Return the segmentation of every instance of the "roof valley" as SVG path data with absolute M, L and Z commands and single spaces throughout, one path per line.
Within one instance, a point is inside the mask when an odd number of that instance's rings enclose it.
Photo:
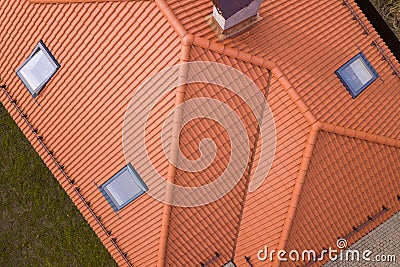
M 248 172 L 246 180 L 246 184 L 244 190 L 244 194 L 243 199 L 241 203 L 239 218 L 235 236 L 234 239 L 234 243 L 232 251 L 232 260 L 235 258 L 236 254 L 237 243 L 238 243 L 240 229 L 244 211 L 245 207 L 246 199 L 249 192 L 249 187 L 251 179 L 253 169 L 253 165 L 255 161 L 255 155 L 257 150 L 260 134 L 260 127 L 258 127 L 254 142 L 252 151 L 251 152 L 251 156 L 249 164 Z M 272 73 L 269 70 L 268 84 L 266 88 L 263 89 L 266 90 L 262 93 L 267 97 L 271 84 Z M 264 105 L 263 110 L 266 109 Z M 265 112 L 263 111 L 260 113 L 262 114 Z M 261 118 L 262 122 L 263 118 Z

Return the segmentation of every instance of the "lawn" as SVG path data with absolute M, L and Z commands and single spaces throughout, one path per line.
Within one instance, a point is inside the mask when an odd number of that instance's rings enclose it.
M 400 40 L 400 0 L 370 0 L 381 14 L 388 24 L 393 30 L 396 35 Z
M 82 266 L 117 266 L 115 262 L 54 177 L 7 112 L 0 103 L 0 201 L 1 205 L 0 220 L 0 266 Z

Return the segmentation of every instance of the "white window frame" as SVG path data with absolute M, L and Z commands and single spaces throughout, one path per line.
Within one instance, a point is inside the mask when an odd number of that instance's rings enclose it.
M 42 90 L 55 74 L 60 67 L 60 65 L 46 46 L 42 40 L 40 40 L 38 44 L 33 51 L 29 57 L 25 61 L 16 71 L 17 76 L 19 77 L 33 97 L 36 98 L 39 94 L 41 90 Z M 42 52 L 51 66 L 49 67 L 53 67 L 53 71 L 43 80 L 42 80 L 38 86 L 34 87 L 32 87 L 30 83 L 23 73 L 23 69 L 38 52 Z

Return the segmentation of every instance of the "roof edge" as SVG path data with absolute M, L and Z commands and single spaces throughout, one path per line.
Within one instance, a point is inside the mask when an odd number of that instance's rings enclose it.
M 311 160 L 317 138 L 320 131 L 324 131 L 349 137 L 389 146 L 400 148 L 400 140 L 386 137 L 381 135 L 378 135 L 331 124 L 317 121 L 311 126 L 311 130 L 307 141 L 305 150 L 304 150 L 299 172 L 298 173 L 286 217 L 280 239 L 278 244 L 277 251 L 285 249 L 294 220 L 295 215 L 304 183 Z M 280 267 L 280 260 L 274 259 L 272 267 Z
M 300 167 L 296 180 L 289 206 L 280 239 L 278 244 L 277 251 L 285 249 L 294 220 L 295 215 L 300 198 L 304 183 L 308 170 L 311 160 L 315 144 L 320 130 L 321 125 L 318 121 L 310 127 L 310 131 L 306 145 L 301 162 Z M 281 261 L 274 259 L 272 267 L 279 267 Z
M 0 77 L 0 87 L 9 102 L 10 106 L 5 105 L 7 111 L 11 113 L 8 108 L 13 108 L 16 112 L 15 116 L 19 116 L 22 120 L 20 126 L 17 122 L 14 116 L 12 116 L 14 121 L 23 133 L 37 153 L 40 154 L 39 148 L 43 149 L 43 153 L 48 156 L 46 160 L 41 154 L 39 155 L 49 168 L 51 172 L 67 194 L 82 215 L 101 241 L 105 246 L 107 238 L 125 262 L 128 267 L 133 267 L 133 265 L 127 256 L 127 255 L 116 242 L 117 237 L 112 234 L 112 230 L 109 230 L 101 221 L 100 215 L 98 217 L 90 205 L 90 203 L 82 194 L 79 186 L 65 171 L 64 167 L 55 156 L 53 151 L 48 146 L 44 140 L 44 137 L 40 133 L 39 129 L 35 128 L 28 118 L 28 114 L 24 113 L 18 105 L 18 100 L 9 93 L 6 85 Z M 60 175 L 62 176 L 67 183 L 65 185 L 61 183 L 61 178 L 58 179 L 54 170 L 58 170 Z M 107 246 L 107 249 L 117 263 L 117 257 L 110 252 L 111 248 Z M 27 132 L 29 131 L 33 134 L 32 139 L 28 138 Z M 78 199 L 73 200 L 72 192 L 74 192 Z M 94 226 L 96 222 L 100 228 L 96 231 Z M 104 233 L 104 237 L 100 236 L 97 231 L 101 231 Z M 78 200 L 80 200 L 83 206 L 78 207 Z M 25 130 L 21 127 L 24 123 L 27 127 Z M 90 216 L 94 219 L 91 223 L 89 220 Z M 36 146 L 33 142 L 33 139 L 37 141 Z M 50 168 L 50 163 L 55 164 Z M 85 209 L 87 213 L 84 213 Z

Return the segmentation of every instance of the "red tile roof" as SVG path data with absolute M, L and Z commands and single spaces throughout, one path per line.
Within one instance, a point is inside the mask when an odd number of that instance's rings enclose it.
M 220 42 L 204 19 L 212 10 L 211 0 L 189 1 L 95 1 L 45 1 L 7 0 L 0 3 L 1 16 L 0 27 L 3 36 L 0 47 L 0 75 L 12 97 L 43 140 L 39 141 L 4 93 L 0 95 L 1 100 L 108 249 L 120 265 L 151 266 L 196 266 L 213 258 L 216 251 L 221 255 L 211 266 L 220 266 L 233 258 L 238 266 L 246 266 L 244 256 L 249 256 L 254 266 L 261 266 L 255 254 L 267 244 L 271 249 L 326 247 L 371 216 L 386 204 L 390 211 L 352 237 L 351 243 L 400 209 L 394 197 L 400 191 L 397 185 L 400 141 L 400 79 L 392 74 L 393 70 L 373 43 L 378 44 L 399 69 L 398 63 L 353 1 L 349 1 L 371 34 L 365 35 L 362 28 L 342 1 L 264 1 L 260 11 L 262 20 L 245 32 Z M 277 132 L 277 149 L 272 168 L 266 180 L 257 191 L 247 194 L 247 186 L 259 158 L 258 130 L 247 107 L 224 89 L 213 86 L 188 86 L 165 97 L 150 121 L 162 122 L 169 110 L 186 99 L 202 96 L 213 96 L 228 104 L 237 111 L 246 123 L 253 154 L 245 174 L 233 190 L 217 202 L 197 208 L 180 208 L 162 204 L 145 195 L 115 214 L 94 184 L 102 184 L 125 164 L 121 140 L 121 131 L 125 110 L 136 89 L 149 77 L 164 68 L 182 62 L 199 60 L 219 62 L 235 67 L 250 77 L 266 94 L 275 120 Z M 181 185 L 193 185 L 207 182 L 225 167 L 229 148 L 224 130 L 206 119 L 186 127 L 181 134 L 180 143 L 186 154 L 196 157 L 198 140 L 211 136 L 221 149 L 213 166 L 198 175 L 177 170 L 164 157 L 158 137 L 161 129 L 155 122 L 148 130 L 150 157 L 155 161 L 161 174 L 169 180 Z M 35 103 L 15 74 L 15 70 L 25 59 L 40 39 L 44 40 L 62 67 L 38 98 L 41 107 Z M 353 100 L 333 72 L 357 53 L 361 49 L 382 78 L 371 85 L 360 96 Z M 69 184 L 58 163 L 65 165 L 65 173 L 75 181 L 74 185 Z M 90 210 L 100 219 L 111 236 L 102 230 Z M 54 158 L 43 150 L 42 142 L 53 152 Z M 80 193 L 90 204 L 90 209 L 79 199 Z M 319 226 L 310 229 L 310 219 Z M 118 249 L 128 253 L 126 261 Z M 327 207 L 326 200 L 333 201 Z

